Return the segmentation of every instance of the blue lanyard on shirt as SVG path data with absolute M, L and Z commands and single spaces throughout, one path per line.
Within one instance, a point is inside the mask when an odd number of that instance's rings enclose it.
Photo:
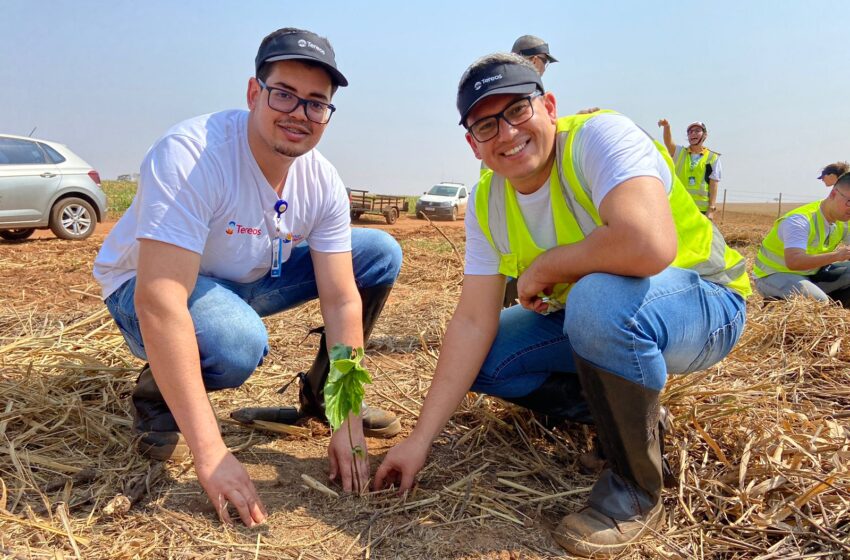
M 276 235 L 272 242 L 272 250 L 271 277 L 276 278 L 281 276 L 283 256 L 283 244 L 284 242 L 281 227 L 281 216 L 288 208 L 288 204 L 285 200 L 281 199 L 275 203 L 274 209 L 275 213 L 274 219 Z

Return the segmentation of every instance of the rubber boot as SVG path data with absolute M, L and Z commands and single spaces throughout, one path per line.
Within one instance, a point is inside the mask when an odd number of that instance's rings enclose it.
M 565 420 L 586 424 L 593 424 L 593 419 L 582 392 L 581 386 L 577 374 L 556 372 L 549 375 L 542 385 L 527 395 L 521 397 L 503 398 L 503 400 L 522 406 L 542 416 L 542 424 L 547 427 L 551 427 Z
M 169 460 L 182 461 L 190 456 L 189 448 L 184 438 L 180 432 L 176 422 L 155 381 L 149 365 L 147 363 L 141 371 L 134 389 L 131 395 L 131 402 L 133 413 L 133 431 L 140 435 L 137 446 L 141 455 L 149 459 L 162 461 Z
M 285 407 L 249 408 L 237 410 L 231 413 L 231 417 L 240 422 L 249 424 L 255 420 L 260 420 L 290 424 L 302 418 L 311 417 L 327 422 L 324 409 L 324 388 L 329 372 L 330 364 L 323 326 L 310 332 L 322 334 L 315 359 L 309 370 L 298 374 L 300 408 L 297 410 Z M 364 404 L 360 414 L 363 422 L 364 434 L 368 437 L 391 438 L 401 431 L 400 421 L 392 413 L 373 407 L 369 407 Z M 359 289 L 362 301 L 363 339 L 365 345 L 391 291 L 392 286 L 378 286 Z M 287 385 L 280 392 L 286 390 Z
M 620 553 L 631 544 L 661 527 L 664 520 L 661 492 L 663 485 L 662 461 L 659 424 L 660 417 L 659 392 L 631 382 L 576 356 L 577 369 L 596 426 L 599 439 L 607 464 L 592 490 L 585 508 L 564 518 L 552 536 L 570 553 L 587 557 L 606 557 Z

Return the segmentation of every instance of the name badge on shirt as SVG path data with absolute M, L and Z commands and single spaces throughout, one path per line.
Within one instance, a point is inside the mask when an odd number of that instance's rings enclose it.
M 280 237 L 276 237 L 272 243 L 272 255 L 271 272 L 270 270 L 271 277 L 276 278 L 280 277 L 282 271 L 283 241 Z
M 696 182 L 695 179 L 695 177 L 689 177 L 689 186 L 694 186 Z

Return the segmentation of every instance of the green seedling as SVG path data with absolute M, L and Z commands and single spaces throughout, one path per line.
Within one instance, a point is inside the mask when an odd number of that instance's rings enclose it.
M 373 382 L 367 370 L 361 364 L 365 350 L 361 347 L 354 349 L 350 346 L 339 343 L 332 347 L 329 354 L 330 360 L 330 372 L 324 389 L 325 403 L 325 413 L 333 432 L 337 431 L 348 416 L 352 413 L 356 414 L 360 413 L 365 392 L 364 385 Z M 352 453 L 357 491 L 361 493 L 359 472 L 356 460 L 364 456 L 364 449 L 359 446 L 354 446 L 351 434 L 351 427 L 348 423 L 348 435 Z

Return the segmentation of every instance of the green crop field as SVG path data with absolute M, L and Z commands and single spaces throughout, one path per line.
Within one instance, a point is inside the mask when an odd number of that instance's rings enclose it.
M 135 195 L 137 188 L 137 182 L 130 181 L 102 180 L 102 187 L 107 195 L 108 201 L 108 214 L 107 218 L 111 220 L 117 220 L 127 209 L 130 205 Z

